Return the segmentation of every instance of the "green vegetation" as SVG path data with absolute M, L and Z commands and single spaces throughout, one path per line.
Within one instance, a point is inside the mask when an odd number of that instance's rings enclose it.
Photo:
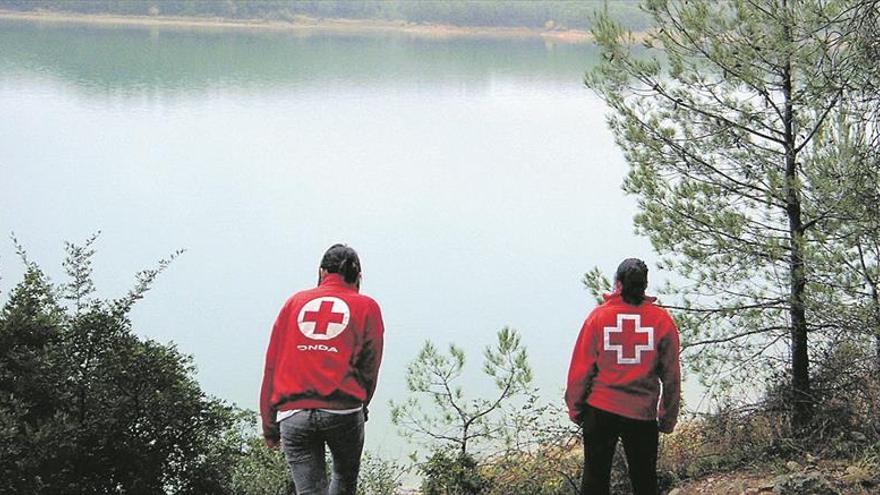
M 216 432 L 235 431 L 245 419 L 239 411 L 202 393 L 193 376 L 192 362 L 171 346 L 136 337 L 129 324 L 128 313 L 171 259 L 161 261 L 158 268 L 139 272 L 134 288 L 120 299 L 95 300 L 91 272 L 94 236 L 82 246 L 68 244 L 65 268 L 71 280 L 64 285 L 54 286 L 19 246 L 26 270 L 23 280 L 12 290 L 0 314 L 0 441 L 0 473 L 6 493 L 230 493 L 230 473 L 226 467 L 239 451 Z
M 423 476 L 421 491 L 427 495 L 459 494 L 552 493 L 575 493 L 579 485 L 578 479 L 579 462 L 571 462 L 572 447 L 576 444 L 577 432 L 561 409 L 542 404 L 536 390 L 531 386 L 532 375 L 526 352 L 517 331 L 505 327 L 498 332 L 496 344 L 485 349 L 482 370 L 486 378 L 494 382 L 497 392 L 491 397 L 468 398 L 460 385 L 465 367 L 465 353 L 454 344 L 450 345 L 448 354 L 442 353 L 429 340 L 407 368 L 407 385 L 412 395 L 402 403 L 392 402 L 392 420 L 403 435 L 421 441 L 429 450 L 429 456 L 416 465 Z
M 543 0 L 516 1 L 456 0 L 421 1 L 403 0 L 225 0 L 69 0 L 60 2 L 56 0 L 0 0 L 0 9 L 29 11 L 42 10 L 77 13 L 152 16 L 159 15 L 291 21 L 297 16 L 324 18 L 368 19 L 463 26 L 520 27 L 563 29 L 567 28 L 584 29 L 590 28 L 590 15 L 604 3 L 598 0 L 577 1 Z M 649 17 L 639 10 L 637 1 L 621 0 L 610 3 L 612 11 L 632 29 L 643 30 L 649 27 Z
M 16 242 L 25 270 L 23 278 L 10 292 L 0 312 L 0 480 L 0 494 L 47 493 L 95 493 L 241 495 L 273 495 L 289 493 L 287 466 L 280 451 L 267 449 L 257 432 L 255 412 L 240 410 L 204 393 L 196 382 L 191 359 L 172 346 L 136 336 L 128 316 L 132 308 L 179 252 L 160 262 L 156 268 L 138 272 L 133 289 L 120 298 L 103 300 L 94 297 L 95 288 L 91 278 L 95 235 L 81 245 L 67 244 L 64 267 L 70 281 L 54 285 Z M 359 495 L 386 495 L 394 492 L 405 467 L 365 453 Z
M 521 348 L 520 337 L 516 331 L 505 328 L 498 332 L 496 347 L 485 348 L 483 372 L 496 384 L 498 392 L 496 397 L 466 399 L 459 383 L 465 364 L 465 353 L 455 345 L 450 345 L 448 355 L 442 353 L 428 340 L 414 361 L 408 366 L 406 375 L 407 387 L 413 395 L 402 403 L 391 402 L 393 422 L 405 436 L 425 441 L 434 453 L 419 469 L 425 477 L 421 488 L 426 494 L 459 493 L 482 493 L 488 488 L 490 481 L 480 474 L 473 452 L 477 448 L 490 446 L 503 436 L 512 432 L 508 425 L 512 418 L 508 406 L 517 399 L 530 395 L 532 376 L 525 349 Z
M 448 355 L 442 353 L 428 340 L 414 361 L 408 366 L 406 375 L 407 387 L 413 395 L 403 403 L 391 402 L 393 421 L 407 437 L 425 438 L 456 451 L 464 456 L 472 452 L 474 444 L 486 439 L 491 439 L 505 431 L 509 419 L 504 407 L 516 399 L 528 396 L 533 392 L 531 386 L 532 375 L 525 350 L 521 346 L 520 337 L 516 331 L 505 328 L 498 332 L 496 347 L 485 348 L 483 372 L 493 380 L 499 393 L 490 399 L 483 398 L 465 399 L 462 387 L 457 384 L 462 375 L 465 363 L 465 354 L 458 346 L 450 345 Z
M 701 378 L 719 404 L 716 412 L 692 420 L 665 442 L 661 462 L 672 479 L 686 479 L 744 467 L 761 473 L 779 463 L 816 465 L 819 458 L 852 463 L 836 483 L 798 472 L 775 482 L 776 493 L 799 493 L 809 483 L 859 491 L 877 481 L 878 469 L 876 450 L 880 437 L 877 371 L 880 367 L 880 225 L 877 221 L 880 192 L 877 45 L 880 5 L 876 0 L 800 1 L 773 0 L 716 2 L 651 0 L 644 3 L 657 28 L 636 58 L 625 30 L 606 13 L 598 16 L 594 31 L 604 62 L 587 74 L 586 83 L 611 106 L 610 125 L 631 167 L 623 189 L 638 198 L 637 231 L 648 237 L 662 258 L 661 267 L 676 273 L 680 281 L 663 291 L 681 329 L 686 352 L 682 360 Z M 595 294 L 609 283 L 594 269 L 583 279 Z
M 191 361 L 172 346 L 136 337 L 126 315 L 176 255 L 139 274 L 133 289 L 120 299 L 96 300 L 90 267 L 95 237 L 80 246 L 68 244 L 65 265 L 70 281 L 54 285 L 19 246 L 26 271 L 21 282 L 9 293 L 0 315 L 0 474 L 5 481 L 0 493 L 176 493 L 274 495 L 288 493 L 287 466 L 279 451 L 266 449 L 256 432 L 256 417 L 203 394 L 194 379 Z M 431 454 L 416 463 L 424 494 L 495 494 L 572 495 L 578 493 L 582 459 L 579 432 L 560 408 L 542 404 L 532 388 L 526 352 L 515 331 L 503 329 L 495 345 L 485 351 L 483 372 L 497 384 L 498 396 L 468 400 L 458 383 L 464 368 L 465 354 L 453 345 L 448 356 L 428 343 L 410 366 L 407 377 L 414 396 L 394 409 L 399 426 L 427 443 Z M 667 488 L 694 478 L 740 468 L 780 470 L 787 459 L 798 458 L 817 465 L 819 459 L 844 459 L 847 471 L 832 483 L 853 493 L 880 481 L 880 421 L 875 409 L 880 400 L 880 382 L 872 371 L 814 374 L 814 390 L 822 390 L 809 439 L 793 436 L 786 417 L 787 383 L 783 374 L 769 387 L 763 407 L 747 409 L 730 407 L 682 422 L 677 433 L 663 438 L 660 453 L 661 480 Z M 365 452 L 358 495 L 389 495 L 398 491 L 407 466 Z M 827 369 L 842 369 L 865 358 L 866 349 L 843 345 L 826 364 Z M 630 493 L 622 455 L 617 455 L 612 480 L 614 493 Z M 796 485 L 803 480 L 793 474 L 779 478 L 780 486 Z
M 808 429 L 822 393 L 810 380 L 825 371 L 830 357 L 844 345 L 863 350 L 873 346 L 878 332 L 876 282 L 880 277 L 880 233 L 876 221 L 880 183 L 872 143 L 876 143 L 878 126 L 864 117 L 871 115 L 874 105 L 862 96 L 863 56 L 858 45 L 844 41 L 859 20 L 859 2 L 849 1 L 761 1 L 645 2 L 659 30 L 645 43 L 656 56 L 633 56 L 622 27 L 601 14 L 594 31 L 606 61 L 588 74 L 586 81 L 612 108 L 610 125 L 631 167 L 623 189 L 638 197 L 640 211 L 635 220 L 638 231 L 649 237 L 664 266 L 687 281 L 667 291 L 680 304 L 674 308 L 690 353 L 684 360 L 720 398 L 779 381 L 773 373 L 783 368 L 789 379 L 785 387 L 795 428 Z M 880 355 L 869 356 L 834 371 L 854 376 L 875 366 Z

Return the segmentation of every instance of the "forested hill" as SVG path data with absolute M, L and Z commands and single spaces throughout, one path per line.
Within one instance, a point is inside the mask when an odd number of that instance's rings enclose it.
M 551 28 L 558 29 L 588 29 L 594 11 L 603 7 L 604 0 L 492 0 L 443 0 L 425 1 L 401 0 L 130 0 L 0 0 L 0 9 L 23 11 L 47 11 L 94 14 L 152 16 L 216 17 L 228 19 L 292 21 L 297 16 L 322 18 L 368 19 L 463 26 Z M 608 1 L 610 13 L 627 27 L 634 30 L 643 30 L 650 25 L 650 18 L 639 9 L 637 0 Z

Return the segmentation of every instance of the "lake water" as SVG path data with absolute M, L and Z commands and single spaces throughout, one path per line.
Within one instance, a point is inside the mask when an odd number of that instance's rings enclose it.
M 619 190 L 627 166 L 605 125 L 605 107 L 582 83 L 583 72 L 597 60 L 595 46 L 546 44 L 539 40 L 430 40 L 397 35 L 350 36 L 304 35 L 275 32 L 90 27 L 8 22 L 0 22 L 0 233 L 14 232 L 33 258 L 60 282 L 64 240 L 81 241 L 101 229 L 95 270 L 101 296 L 119 295 L 132 284 L 134 273 L 179 248 L 187 248 L 132 313 L 136 331 L 193 355 L 203 389 L 246 408 L 256 409 L 265 346 L 275 314 L 291 292 L 314 285 L 319 258 L 329 245 L 342 240 L 359 250 L 364 268 L 363 291 L 380 301 L 386 322 L 386 352 L 367 434 L 367 448 L 395 455 L 410 449 L 390 425 L 388 400 L 405 398 L 404 370 L 425 340 L 459 344 L 469 354 L 466 394 L 487 396 L 493 385 L 480 378 L 481 351 L 505 324 L 522 331 L 538 385 L 547 399 L 560 401 L 571 350 L 583 317 L 594 306 L 579 277 L 594 265 L 611 272 L 624 256 L 653 258 L 648 241 L 633 234 L 634 199 Z M 6 293 L 22 272 L 11 241 L 0 241 L 0 286 Z

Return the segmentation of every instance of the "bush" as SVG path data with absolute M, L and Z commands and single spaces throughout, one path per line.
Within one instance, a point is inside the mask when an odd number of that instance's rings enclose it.
M 489 489 L 489 480 L 483 476 L 475 459 L 467 454 L 458 453 L 454 454 L 440 450 L 434 452 L 425 463 L 421 465 L 419 469 L 424 477 L 421 484 L 421 490 L 424 495 L 473 495 L 480 494 Z
M 139 273 L 134 288 L 121 299 L 96 300 L 91 279 L 92 236 L 84 246 L 67 245 L 67 259 L 64 264 L 71 281 L 58 287 L 18 248 L 26 269 L 23 280 L 11 291 L 0 313 L 0 441 L 0 493 L 61 493 L 216 494 L 229 493 L 229 469 L 241 452 L 238 445 L 222 441 L 224 432 L 243 427 L 243 417 L 234 408 L 204 394 L 196 383 L 192 361 L 172 346 L 135 336 L 127 315 L 135 301 L 139 300 L 171 259 L 161 261 L 158 268 Z
M 533 453 L 525 452 L 511 452 L 499 458 L 486 462 L 482 471 L 491 481 L 491 488 L 487 493 L 498 495 L 513 493 L 525 495 L 577 495 L 579 491 L 583 460 L 580 444 L 576 442 L 565 447 L 548 446 Z
M 270 449 L 265 446 L 262 438 L 257 436 L 254 427 L 256 419 L 254 413 L 249 413 L 252 419 L 250 431 L 238 438 L 231 439 L 230 443 L 244 446 L 232 470 L 231 481 L 231 493 L 238 495 L 284 495 L 292 492 L 293 486 L 288 474 L 288 467 L 280 449 Z
M 358 495 L 394 495 L 401 486 L 401 478 L 408 471 L 408 467 L 402 465 L 396 462 L 383 459 L 379 456 L 370 452 L 365 452 L 362 457 L 358 485 Z

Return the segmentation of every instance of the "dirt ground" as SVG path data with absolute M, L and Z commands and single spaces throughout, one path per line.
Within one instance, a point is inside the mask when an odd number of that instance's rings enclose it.
M 697 495 L 708 494 L 729 495 L 792 494 L 816 495 L 837 493 L 841 495 L 873 495 L 880 494 L 880 479 L 875 471 L 867 466 L 839 461 L 825 461 L 801 465 L 795 462 L 789 462 L 783 467 L 770 467 L 766 470 L 754 469 L 741 470 L 723 474 L 711 475 L 701 479 L 684 482 L 671 491 L 667 495 Z M 831 489 L 813 488 L 817 483 L 798 481 L 806 479 L 823 479 Z M 796 490 L 796 486 L 801 486 L 803 490 Z M 782 486 L 789 487 L 783 490 Z

